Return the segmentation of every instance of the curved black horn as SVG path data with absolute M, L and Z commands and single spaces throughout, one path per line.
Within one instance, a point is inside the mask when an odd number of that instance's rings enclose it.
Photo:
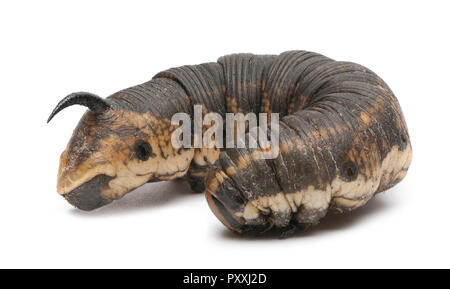
M 92 111 L 96 113 L 101 113 L 110 108 L 110 104 L 104 99 L 98 96 L 91 93 L 85 92 L 77 92 L 71 94 L 67 96 L 59 102 L 50 115 L 47 121 L 47 123 L 59 112 L 65 108 L 72 105 L 77 104 L 82 105 L 88 107 Z

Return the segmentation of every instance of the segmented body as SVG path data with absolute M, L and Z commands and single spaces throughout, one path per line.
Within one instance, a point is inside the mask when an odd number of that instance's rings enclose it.
M 222 152 L 207 182 L 207 197 L 213 210 L 222 222 L 232 230 L 241 231 L 260 226 L 264 227 L 274 222 L 276 226 L 285 227 L 293 220 L 302 224 L 313 224 L 323 217 L 331 206 L 339 210 L 350 210 L 363 205 L 376 193 L 390 188 L 404 177 L 411 160 L 411 149 L 406 124 L 395 96 L 385 83 L 375 74 L 366 68 L 354 63 L 335 61 L 316 53 L 292 51 L 276 56 L 230 55 L 219 59 L 220 67 L 216 64 L 170 70 L 157 76 L 169 77 L 181 83 L 195 102 L 205 104 L 209 111 L 226 112 L 279 112 L 281 117 L 280 130 L 280 155 L 274 160 L 261 160 L 253 149 L 230 149 Z M 217 68 L 217 77 L 206 69 L 213 67 Z
M 132 125 L 117 126 L 104 135 L 113 133 L 123 140 L 138 125 L 140 134 L 155 136 L 157 141 L 149 142 L 153 148 L 153 157 L 161 159 L 157 169 L 153 169 L 150 180 L 167 180 L 186 175 L 190 179 L 193 189 L 200 191 L 206 190 L 206 197 L 211 208 L 218 218 L 230 229 L 237 232 L 252 230 L 263 231 L 274 226 L 282 228 L 302 224 L 315 224 L 332 208 L 340 211 L 351 210 L 363 205 L 376 194 L 393 186 L 405 177 L 412 155 L 407 127 L 397 99 L 383 80 L 367 68 L 354 63 L 336 61 L 316 53 L 303 51 L 288 51 L 277 56 L 269 55 L 235 54 L 222 57 L 217 62 L 173 68 L 159 73 L 149 82 L 123 90 L 106 99 L 118 111 L 133 112 L 128 118 L 136 119 Z M 192 115 L 194 104 L 202 104 L 204 112 L 216 112 L 224 116 L 226 112 L 243 113 L 275 112 L 280 114 L 280 154 L 274 159 L 261 159 L 258 149 L 174 149 L 169 143 L 171 130 L 170 119 L 176 112 L 185 112 Z M 119 198 L 128 190 L 110 195 L 102 193 L 103 198 Z M 147 132 L 137 123 L 145 122 L 151 128 Z M 206 176 L 206 188 L 203 182 Z

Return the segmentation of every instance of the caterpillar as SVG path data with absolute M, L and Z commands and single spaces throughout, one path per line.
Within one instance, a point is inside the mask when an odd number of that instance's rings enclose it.
M 392 187 L 404 178 L 412 159 L 412 151 L 406 123 L 398 101 L 386 83 L 372 71 L 356 63 L 337 61 L 317 53 L 305 51 L 290 51 L 277 55 L 234 54 L 221 57 L 215 62 L 172 68 L 157 74 L 148 82 L 122 90 L 106 98 L 85 92 L 72 93 L 59 102 L 50 115 L 48 122 L 63 109 L 74 104 L 85 105 L 88 109 L 82 117 L 61 157 L 58 171 L 57 190 L 69 203 L 82 210 L 92 210 L 107 204 L 147 182 L 164 181 L 182 178 L 188 180 L 193 191 L 205 193 L 208 204 L 219 220 L 229 229 L 238 233 L 252 232 L 265 233 L 274 228 L 280 229 L 282 236 L 288 236 L 297 230 L 316 224 L 330 211 L 344 212 L 363 206 L 376 194 Z M 214 112 L 224 117 L 226 113 L 279 113 L 279 154 L 272 159 L 261 158 L 262 148 L 246 148 L 188 147 L 174 148 L 170 136 L 178 127 L 171 122 L 172 115 L 182 112 L 192 116 L 195 105 L 201 105 L 204 113 Z

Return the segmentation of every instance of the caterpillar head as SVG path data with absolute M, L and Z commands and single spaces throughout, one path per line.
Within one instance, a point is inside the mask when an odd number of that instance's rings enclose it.
M 57 190 L 69 203 L 82 210 L 91 210 L 109 203 L 116 199 L 120 198 L 132 190 L 148 182 L 174 179 L 185 174 L 193 157 L 193 149 L 175 149 L 171 142 L 171 132 L 176 128 L 170 124 L 170 120 L 164 119 L 158 119 L 148 113 L 141 113 L 126 109 L 122 109 L 118 104 L 89 93 L 80 92 L 72 94 L 63 99 L 56 107 L 50 116 L 48 122 L 60 111 L 66 107 L 75 104 L 85 105 L 90 109 L 84 114 L 76 128 L 65 150 L 61 155 L 58 173 Z

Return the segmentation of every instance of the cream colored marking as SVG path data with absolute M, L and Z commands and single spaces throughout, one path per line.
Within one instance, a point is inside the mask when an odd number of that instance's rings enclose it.
M 280 145 L 280 148 L 281 152 L 286 153 L 288 153 L 292 151 L 293 147 L 293 146 L 292 142 L 282 142 L 278 145 Z
M 199 149 L 196 149 L 194 156 L 194 161 L 197 165 L 201 166 L 205 166 L 210 165 L 215 163 L 215 162 L 219 157 L 220 153 L 220 149 L 216 148 L 203 148 Z
M 64 195 L 98 175 L 104 174 L 115 178 L 109 182 L 109 187 L 100 192 L 104 198 L 113 199 L 119 198 L 133 189 L 145 183 L 152 178 L 168 180 L 183 176 L 188 170 L 194 154 L 194 149 L 178 151 L 173 148 L 170 141 L 170 134 L 176 127 L 171 126 L 169 120 L 160 120 L 147 113 L 142 114 L 129 111 L 118 111 L 112 110 L 105 113 L 112 115 L 107 115 L 106 119 L 113 119 L 108 125 L 108 129 L 114 129 L 124 126 L 133 127 L 148 136 L 147 140 L 152 148 L 153 155 L 147 161 L 142 161 L 136 158 L 129 158 L 133 153 L 132 148 L 136 139 L 132 131 L 129 138 L 121 138 L 114 133 L 99 141 L 100 148 L 80 164 L 76 165 L 77 153 L 89 148 L 92 136 L 73 135 L 66 149 L 61 156 L 59 169 L 57 190 L 60 194 Z M 70 143 L 82 137 L 86 140 L 81 144 L 79 151 L 69 156 Z M 103 129 L 101 125 L 91 122 L 92 118 L 88 118 L 85 122 L 78 124 L 85 127 L 90 126 L 94 133 Z
M 82 169 L 76 169 L 69 166 L 64 166 L 65 162 L 63 159 L 67 157 L 67 149 L 60 157 L 61 161 L 58 173 L 58 179 L 57 190 L 59 194 L 63 195 L 68 193 L 77 187 L 89 181 L 98 175 L 103 174 L 112 177 L 116 176 L 116 171 L 114 167 L 109 163 L 97 166 L 91 169 L 85 169 L 86 165 L 82 165 Z M 91 158 L 97 159 L 98 155 L 96 152 Z M 86 170 L 89 173 L 85 173 Z
M 261 157 L 261 152 L 258 150 L 256 150 L 252 152 L 251 155 L 252 160 L 255 161 L 259 160 Z
M 371 122 L 371 119 L 369 115 L 364 112 L 361 112 L 360 115 L 361 120 L 367 125 Z
M 234 167 L 230 166 L 226 168 L 226 174 L 230 176 L 234 176 L 232 175 L 236 174 L 236 169 Z
M 296 213 L 297 212 L 297 208 L 298 206 L 296 205 L 295 194 L 285 194 L 285 196 L 290 206 L 293 213 Z M 300 201 L 299 204 L 301 203 Z
M 396 145 L 387 155 L 381 166 L 381 170 L 384 172 L 382 177 L 380 181 L 380 188 L 382 189 L 389 184 L 387 183 L 397 180 L 401 180 L 406 174 L 402 171 L 408 168 L 412 160 L 412 150 L 410 144 L 408 144 L 404 151 L 399 151 Z M 391 175 L 395 176 L 393 180 L 389 178 Z
M 198 149 L 196 149 L 195 152 L 193 161 L 198 165 L 201 166 L 206 166 L 207 164 L 206 160 L 205 162 L 204 153 L 205 153 L 204 150 Z
M 290 214 L 291 212 L 292 211 L 288 201 L 284 195 L 284 191 L 272 196 L 263 196 L 251 201 L 250 203 L 261 211 L 268 213 L 271 211 L 286 214 Z
M 237 165 L 240 170 L 241 168 L 241 170 L 246 168 L 250 163 L 250 159 L 249 159 L 248 155 L 243 155 L 245 156 L 239 156 L 237 161 L 238 163 Z
M 253 203 L 247 203 L 247 204 L 244 209 L 244 211 L 242 217 L 244 217 L 244 219 L 249 220 L 258 218 L 260 214 L 260 212 L 256 207 L 251 204 Z
M 393 181 L 403 179 L 411 162 L 412 156 L 411 146 L 408 144 L 404 151 L 399 151 L 398 146 L 394 146 L 384 159 L 379 167 L 367 181 L 361 173 L 353 182 L 346 182 L 338 176 L 327 186 L 325 190 L 317 190 L 311 185 L 306 189 L 290 194 L 279 193 L 273 196 L 264 196 L 250 202 L 245 206 L 243 215 L 244 219 L 248 221 L 254 219 L 258 216 L 253 208 L 257 209 L 260 212 L 268 213 L 270 207 L 270 210 L 282 213 L 297 212 L 297 219 L 304 221 L 314 217 L 310 215 L 316 211 L 323 211 L 327 210 L 331 202 L 339 206 L 351 209 L 359 207 L 367 203 L 377 191 L 386 189 L 382 187 Z M 252 212 L 246 214 L 245 211 Z M 303 209 L 299 210 L 300 206 Z

